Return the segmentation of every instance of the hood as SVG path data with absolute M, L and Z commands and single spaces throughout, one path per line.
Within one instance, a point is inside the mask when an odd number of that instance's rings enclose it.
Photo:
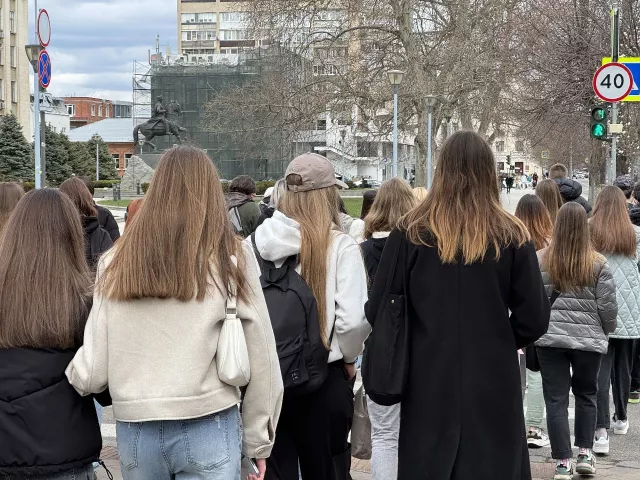
M 371 238 L 366 241 L 370 247 L 367 253 L 371 255 L 375 260 L 379 264 L 386 242 L 388 237 L 382 238 Z
M 640 226 L 640 205 L 638 206 L 633 206 L 629 211 L 629 215 L 632 223 L 637 226 Z
M 252 201 L 251 197 L 245 194 L 238 192 L 232 192 L 227 195 L 227 208 L 230 209 L 243 205 Z
M 349 232 L 354 221 L 354 218 L 344 213 L 340 213 L 341 228 L 343 232 L 347 233 Z
M 99 222 L 98 217 L 89 217 L 83 216 L 82 219 L 83 231 L 84 229 L 85 234 L 89 235 L 99 228 L 100 227 L 100 223 Z
M 289 218 L 280 212 L 276 210 L 271 218 L 264 221 L 258 228 L 255 233 L 255 237 L 256 247 L 261 257 L 265 260 L 276 263 L 280 260 L 284 260 L 292 256 L 298 255 L 300 251 L 301 241 L 300 225 L 296 221 Z
M 568 178 L 563 178 L 561 179 L 555 179 L 555 181 L 558 185 L 561 194 L 565 201 L 573 201 L 582 195 L 582 185 L 578 182 Z

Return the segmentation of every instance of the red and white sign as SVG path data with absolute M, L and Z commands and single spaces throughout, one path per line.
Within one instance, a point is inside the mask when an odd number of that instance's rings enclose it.
M 633 79 L 632 74 L 628 67 L 620 63 L 613 62 L 601 66 L 596 72 L 593 78 L 593 86 L 595 94 L 604 101 L 609 102 L 619 102 L 629 95 L 633 87 Z
M 41 9 L 39 13 L 36 26 L 38 39 L 42 47 L 46 48 L 49 45 L 51 37 L 51 26 L 49 17 L 48 13 L 45 9 Z

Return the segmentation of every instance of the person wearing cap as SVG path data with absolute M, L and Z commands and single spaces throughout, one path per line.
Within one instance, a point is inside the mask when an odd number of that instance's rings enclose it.
M 621 175 L 614 180 L 613 185 L 618 187 L 624 193 L 626 200 L 627 208 L 630 213 L 634 205 L 634 199 L 632 195 L 634 187 L 634 182 L 632 178 L 628 175 Z
M 350 465 L 350 447 L 347 440 L 353 415 L 354 404 L 352 383 L 355 376 L 355 361 L 362 352 L 371 328 L 365 318 L 364 307 L 367 300 L 367 279 L 363 261 L 358 244 L 348 235 L 341 231 L 338 207 L 338 189 L 348 187 L 336 178 L 334 168 L 326 158 L 309 152 L 296 158 L 288 166 L 285 176 L 287 192 L 278 200 L 277 209 L 255 232 L 255 248 L 260 257 L 280 267 L 287 259 L 297 256 L 299 263 L 296 270 L 308 284 L 317 302 L 319 323 L 322 340 L 329 351 L 327 379 L 317 391 L 303 396 L 292 396 L 286 392 L 281 416 L 277 427 L 275 445 L 267 464 L 266 480 L 298 480 L 298 464 L 303 480 L 336 480 L 347 477 Z

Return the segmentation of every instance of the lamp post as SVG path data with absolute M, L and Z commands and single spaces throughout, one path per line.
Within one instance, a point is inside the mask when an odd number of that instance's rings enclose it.
M 97 133 L 91 137 L 94 141 L 96 145 L 96 181 L 100 181 L 99 174 L 99 142 L 101 138 Z
M 387 72 L 389 80 L 394 89 L 394 101 L 393 124 L 393 162 L 392 173 L 393 177 L 396 177 L 398 173 L 398 92 L 399 86 L 402 82 L 404 77 L 404 72 L 397 70 L 391 70 Z
M 32 67 L 34 74 L 34 146 L 35 166 L 34 170 L 35 176 L 35 188 L 38 189 L 42 188 L 41 144 L 40 123 L 39 81 L 38 70 L 38 63 L 40 52 L 44 49 L 38 42 L 38 44 L 25 45 L 26 54 Z
M 430 189 L 432 184 L 432 120 L 433 112 L 434 108 L 438 101 L 437 97 L 429 94 L 426 98 L 426 102 L 428 111 L 428 120 L 427 153 L 427 189 Z

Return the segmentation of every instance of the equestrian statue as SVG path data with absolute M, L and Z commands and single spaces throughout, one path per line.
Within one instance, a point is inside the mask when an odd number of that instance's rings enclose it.
M 183 140 L 180 136 L 181 131 L 187 133 L 187 130 L 170 119 L 174 115 L 182 115 L 181 106 L 173 99 L 166 108 L 163 102 L 163 97 L 159 96 L 154 107 L 152 118 L 134 128 L 133 133 L 134 142 L 139 143 L 139 132 L 144 136 L 144 141 L 140 148 L 145 144 L 149 145 L 155 150 L 156 146 L 150 141 L 155 137 L 170 135 L 174 135 L 180 145 Z

